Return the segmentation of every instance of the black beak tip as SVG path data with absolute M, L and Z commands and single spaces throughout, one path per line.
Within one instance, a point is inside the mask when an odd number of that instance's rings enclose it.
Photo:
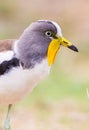
M 68 48 L 76 52 L 79 52 L 77 48 L 78 47 L 76 47 L 73 45 L 69 46 Z

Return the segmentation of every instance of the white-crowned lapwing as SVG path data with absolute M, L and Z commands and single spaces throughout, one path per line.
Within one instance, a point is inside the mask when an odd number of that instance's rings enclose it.
M 9 118 L 9 114 L 12 103 L 13 104 L 21 100 L 27 93 L 31 92 L 34 87 L 47 75 L 49 74 L 51 66 L 54 62 L 56 55 L 58 51 L 62 45 L 71 49 L 77 52 L 78 52 L 78 49 L 63 37 L 62 34 L 60 26 L 55 22 L 48 20 L 40 20 L 35 22 L 34 22 L 22 33 L 21 37 L 17 40 L 1 40 L 0 43 L 0 104 L 7 104 L 8 106 L 8 110 L 6 119 L 5 124 L 5 130 L 10 130 Z

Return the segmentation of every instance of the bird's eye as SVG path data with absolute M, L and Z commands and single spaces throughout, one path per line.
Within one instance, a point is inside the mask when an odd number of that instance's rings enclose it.
M 53 35 L 52 34 L 51 31 L 47 31 L 46 30 L 45 35 L 49 37 Z

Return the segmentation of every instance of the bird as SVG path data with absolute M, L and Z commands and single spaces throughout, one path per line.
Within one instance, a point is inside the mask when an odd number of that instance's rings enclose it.
M 70 42 L 65 38 L 64 38 L 62 34 L 61 27 L 55 22 L 51 20 L 38 20 L 33 22 L 26 28 L 18 39 L 12 39 L 0 40 L 0 104 L 4 104 L 8 105 L 8 110 L 7 115 L 5 120 L 5 124 L 4 126 L 5 130 L 10 130 L 10 115 L 9 115 L 12 105 L 20 101 L 29 93 L 31 93 L 34 88 L 35 87 L 36 87 L 38 83 L 46 77 L 50 72 L 50 70 L 55 61 L 56 56 L 61 46 L 67 47 L 72 50 L 76 52 L 78 52 L 78 51 L 77 47 Z

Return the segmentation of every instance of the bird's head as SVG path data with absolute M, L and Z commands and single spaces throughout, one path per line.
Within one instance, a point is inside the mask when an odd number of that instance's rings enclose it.
M 18 48 L 21 48 L 18 50 L 21 50 L 21 52 L 26 55 L 24 55 L 25 59 L 29 57 L 31 59 L 32 57 L 33 61 L 38 61 L 43 60 L 41 59 L 47 57 L 48 64 L 49 66 L 53 64 L 57 53 L 60 48 L 60 46 L 64 46 L 67 47 L 72 50 L 78 52 L 78 49 L 66 39 L 62 36 L 62 34 L 60 26 L 55 22 L 47 20 L 38 20 L 40 21 L 33 22 L 24 32 L 21 37 L 19 41 Z M 24 52 L 25 50 L 25 54 Z

